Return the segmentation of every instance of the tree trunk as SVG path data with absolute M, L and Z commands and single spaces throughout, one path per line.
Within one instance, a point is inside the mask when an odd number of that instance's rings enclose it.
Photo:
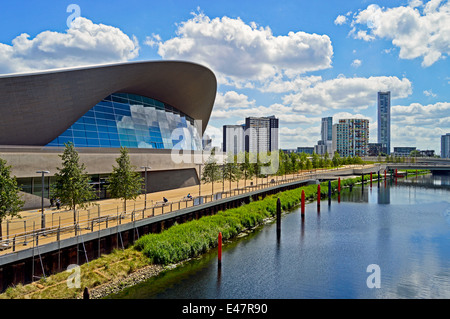
M 0 218 L 0 239 L 1 241 L 3 236 L 2 233 L 2 221 Z

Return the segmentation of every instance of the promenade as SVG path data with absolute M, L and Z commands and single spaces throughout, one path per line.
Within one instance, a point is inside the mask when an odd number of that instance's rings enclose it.
M 59 210 L 54 207 L 44 207 L 45 228 L 41 228 L 42 220 L 41 210 L 29 210 L 20 212 L 21 218 L 5 219 L 2 224 L 3 238 L 0 242 L 0 255 L 7 254 L 63 239 L 72 237 L 90 232 L 123 224 L 159 215 L 200 204 L 252 191 L 297 180 L 333 178 L 340 175 L 344 178 L 353 177 L 350 172 L 362 169 L 376 170 L 380 166 L 374 165 L 349 165 L 336 169 L 326 169 L 307 171 L 280 176 L 270 176 L 266 178 L 254 178 L 247 180 L 242 179 L 236 182 L 222 181 L 210 183 L 140 195 L 135 201 L 127 201 L 126 210 L 122 199 L 109 199 L 93 201 L 87 209 L 77 209 L 75 216 L 73 210 L 68 210 L 63 207 Z M 189 200 L 185 197 L 189 194 L 194 198 Z M 163 204 L 163 197 L 168 199 L 167 203 Z

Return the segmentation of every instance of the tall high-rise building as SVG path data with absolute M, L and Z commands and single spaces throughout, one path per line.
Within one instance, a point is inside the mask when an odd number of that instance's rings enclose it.
M 321 121 L 321 140 L 318 141 L 317 145 L 314 146 L 314 152 L 320 155 L 324 155 L 326 152 L 330 153 L 332 152 L 331 147 L 332 149 L 332 117 L 324 117 Z
M 244 125 L 223 125 L 223 153 L 232 153 L 234 156 L 244 151 Z
M 354 156 L 358 156 L 362 157 L 367 156 L 368 152 L 369 130 L 369 121 L 365 119 L 341 119 L 338 123 L 333 125 L 332 133 L 333 137 L 332 142 L 332 150 L 338 152 L 341 157 Z
M 323 117 L 321 121 L 321 140 L 325 142 L 326 141 L 331 141 L 332 139 L 332 132 L 333 118 L 331 117 Z
M 390 91 L 385 92 L 378 92 L 378 143 L 382 143 L 382 152 L 390 155 L 390 141 L 391 137 L 390 130 L 391 126 L 390 125 L 390 109 L 391 105 L 390 100 Z
M 223 151 L 226 153 L 231 153 L 235 155 L 245 151 L 252 153 L 275 151 L 279 149 L 278 133 L 279 121 L 275 116 L 271 116 L 267 117 L 249 117 L 245 119 L 245 125 L 223 125 Z
M 441 158 L 450 158 L 450 133 L 448 133 L 446 134 L 441 136 Z
M 274 116 L 270 116 L 268 117 L 249 117 L 245 119 L 245 151 L 252 153 L 256 153 L 272 151 L 278 150 L 278 136 L 279 120 Z

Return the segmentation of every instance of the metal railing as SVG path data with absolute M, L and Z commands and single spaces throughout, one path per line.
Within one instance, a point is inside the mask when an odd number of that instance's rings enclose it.
M 145 204 L 144 200 L 137 200 L 132 202 L 132 209 L 129 204 L 126 211 L 121 205 L 106 204 L 102 205 L 95 204 L 85 209 L 77 209 L 74 216 L 74 210 L 60 210 L 44 212 L 46 228 L 37 228 L 36 225 L 41 225 L 41 210 L 37 211 L 35 215 L 30 217 L 12 220 L 8 219 L 2 223 L 3 238 L 0 242 L 0 253 L 12 253 L 19 250 L 37 246 L 42 243 L 46 243 L 65 238 L 76 236 L 97 230 L 113 227 L 118 225 L 148 218 L 199 205 L 221 199 L 292 182 L 313 179 L 321 179 L 332 173 L 336 172 L 336 168 L 329 170 L 317 170 L 280 176 L 259 177 L 256 184 L 248 181 L 241 187 L 225 190 L 224 186 L 220 191 L 210 194 L 195 196 L 190 199 L 184 197 L 179 200 L 167 202 L 148 200 Z

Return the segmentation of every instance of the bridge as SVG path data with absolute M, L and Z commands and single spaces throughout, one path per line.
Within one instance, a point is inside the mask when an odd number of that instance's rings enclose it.
M 429 170 L 433 172 L 445 172 L 449 173 L 450 171 L 450 164 L 445 163 L 388 163 L 385 165 L 387 170 L 396 170 L 394 169 L 401 170 Z

